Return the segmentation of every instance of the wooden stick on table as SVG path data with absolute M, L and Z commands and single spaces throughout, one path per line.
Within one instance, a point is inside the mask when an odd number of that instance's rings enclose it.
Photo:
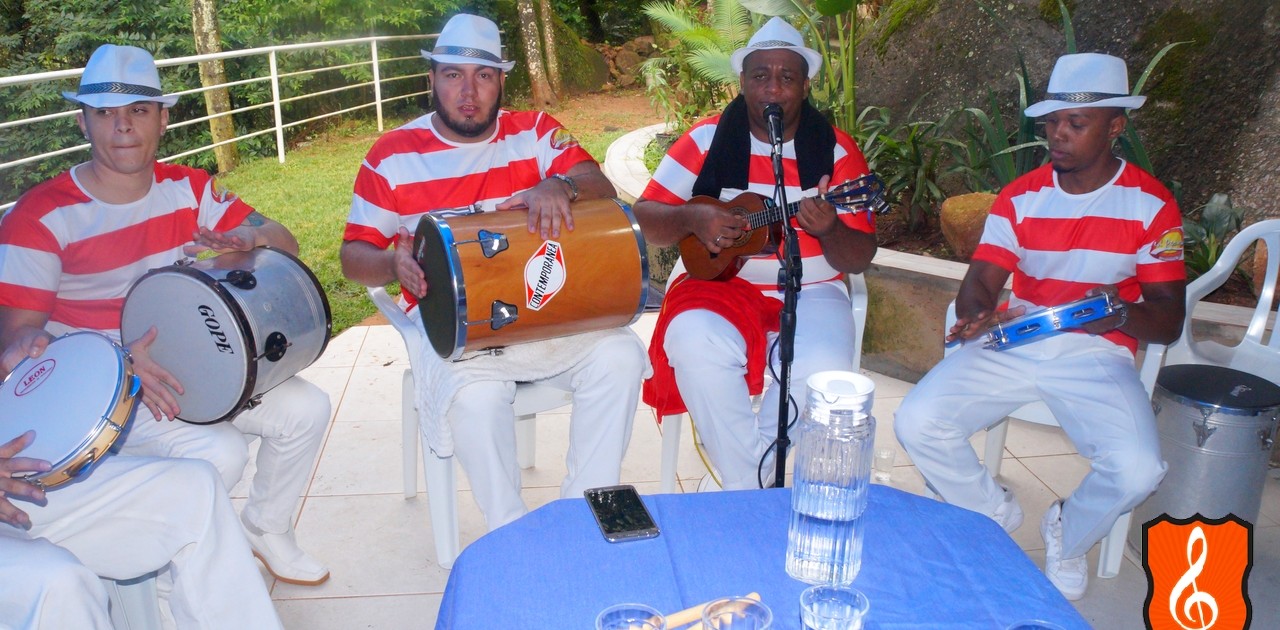
M 707 605 L 717 600 L 712 600 L 666 616 L 666 626 L 668 630 L 674 630 L 691 623 L 698 622 L 686 630 L 702 630 L 701 620 L 703 611 Z M 760 596 L 758 592 L 753 592 L 743 597 L 757 601 L 760 601 Z

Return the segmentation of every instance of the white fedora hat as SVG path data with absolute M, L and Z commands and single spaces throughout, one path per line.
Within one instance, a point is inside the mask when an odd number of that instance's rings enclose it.
M 1144 104 L 1146 96 L 1130 96 L 1125 60 L 1110 55 L 1094 53 L 1065 54 L 1058 59 L 1051 74 L 1044 100 L 1026 108 L 1025 113 L 1028 117 L 1038 117 L 1063 109 L 1095 107 L 1113 107 L 1136 109 Z
M 164 96 L 154 60 L 150 53 L 138 47 L 105 44 L 95 50 L 88 61 L 76 92 L 65 91 L 61 94 L 70 101 L 92 107 L 118 107 L 141 101 L 159 102 L 165 107 L 171 107 L 179 98 L 175 95 Z
M 816 50 L 806 47 L 799 31 L 780 17 L 773 17 L 760 28 L 751 38 L 746 46 L 733 52 L 730 59 L 733 71 L 742 74 L 744 59 L 751 53 L 759 50 L 782 49 L 790 50 L 802 56 L 807 61 L 809 78 L 814 77 L 822 66 L 822 57 Z
M 498 27 L 493 21 L 483 17 L 467 14 L 457 14 L 447 22 L 437 39 L 432 51 L 420 51 L 425 59 L 439 63 L 476 64 L 497 68 L 506 72 L 514 68 L 515 62 L 501 59 L 502 49 Z

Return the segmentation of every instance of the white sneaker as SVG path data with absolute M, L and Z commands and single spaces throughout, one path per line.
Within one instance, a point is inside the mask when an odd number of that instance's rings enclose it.
M 1063 533 L 1061 517 L 1062 501 L 1058 501 L 1050 506 L 1041 523 L 1041 531 L 1045 544 L 1045 574 L 1066 599 L 1073 601 L 1081 599 L 1087 589 L 1088 579 L 1088 565 L 1086 556 L 1082 555 L 1072 558 L 1062 558 L 1063 548 Z
M 268 533 L 263 531 L 242 519 L 246 536 L 255 557 L 261 561 L 271 575 L 283 582 L 299 585 L 312 586 L 320 584 L 329 579 L 330 573 L 326 567 L 300 549 L 297 544 L 292 530 L 282 534 Z
M 1024 513 L 1013 493 L 1006 488 L 1005 491 L 1004 501 L 997 507 L 991 518 L 997 522 L 1007 533 L 1011 534 L 1017 530 L 1023 522 L 1024 518 Z

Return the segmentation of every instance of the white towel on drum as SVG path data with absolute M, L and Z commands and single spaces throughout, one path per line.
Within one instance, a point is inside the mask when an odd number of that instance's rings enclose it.
M 465 354 L 457 361 L 445 361 L 438 356 L 426 335 L 417 336 L 420 341 L 411 364 L 416 385 L 415 400 L 419 414 L 419 425 L 428 446 L 439 457 L 453 456 L 453 439 L 447 416 L 455 395 L 464 386 L 483 380 L 530 382 L 551 378 L 571 368 L 584 358 L 599 343 L 617 336 L 631 338 L 645 353 L 644 344 L 630 328 L 616 328 L 504 347 L 500 352 L 477 352 Z

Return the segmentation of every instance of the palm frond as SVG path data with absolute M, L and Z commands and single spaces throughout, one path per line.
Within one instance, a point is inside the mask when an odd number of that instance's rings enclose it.
M 647 4 L 642 8 L 645 14 L 673 34 L 676 34 L 701 27 L 698 23 L 694 21 L 680 8 L 673 3 L 660 1 Z
M 690 53 L 687 59 L 690 66 L 697 74 L 710 81 L 722 84 L 736 84 L 738 78 L 730 63 L 730 55 L 726 52 L 707 50 L 697 50 Z

